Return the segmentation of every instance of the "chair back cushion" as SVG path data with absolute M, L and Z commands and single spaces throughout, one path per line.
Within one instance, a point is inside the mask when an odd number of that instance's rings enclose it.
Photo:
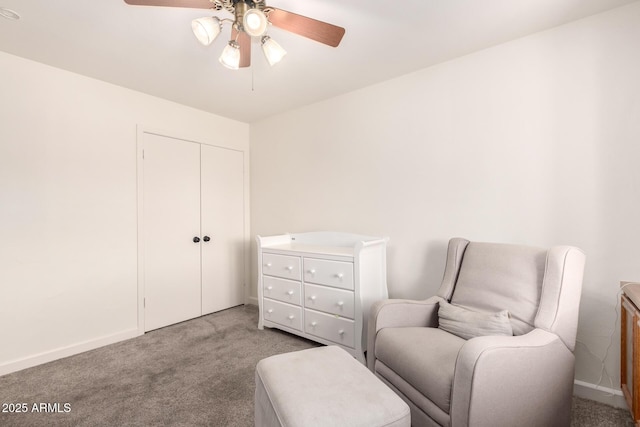
M 470 242 L 464 252 L 451 302 L 475 310 L 489 312 L 509 311 L 514 335 L 522 335 L 534 329 L 534 324 L 540 300 L 545 270 L 547 250 L 518 245 Z

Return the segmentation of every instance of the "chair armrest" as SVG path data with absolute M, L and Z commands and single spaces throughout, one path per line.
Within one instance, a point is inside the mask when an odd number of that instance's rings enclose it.
M 518 425 L 569 425 L 574 373 L 574 357 L 558 336 L 540 329 L 535 329 L 527 334 L 520 336 L 487 336 L 470 339 L 460 350 L 456 363 L 453 385 L 451 407 L 451 426 Z
M 374 342 L 378 331 L 384 328 L 393 327 L 437 327 L 438 323 L 438 316 L 439 301 L 444 301 L 439 297 L 435 296 L 425 300 L 419 301 L 415 300 L 397 299 L 382 300 L 374 303 L 369 310 L 367 348 L 367 365 L 371 371 L 375 362 L 374 347 Z

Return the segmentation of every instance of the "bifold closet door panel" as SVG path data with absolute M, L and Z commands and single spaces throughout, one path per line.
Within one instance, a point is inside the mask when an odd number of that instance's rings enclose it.
M 200 316 L 201 308 L 200 244 L 193 241 L 194 237 L 200 238 L 200 145 L 182 140 L 146 133 L 144 137 L 143 207 L 144 259 L 145 332 Z
M 243 195 L 244 185 L 244 161 L 242 152 L 213 146 L 201 145 L 201 162 L 202 244 L 202 315 L 239 305 L 244 303 L 244 259 L 244 199 Z

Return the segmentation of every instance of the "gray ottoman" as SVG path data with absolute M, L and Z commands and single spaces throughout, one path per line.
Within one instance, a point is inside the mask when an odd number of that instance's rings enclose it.
M 410 427 L 410 411 L 406 403 L 365 367 L 344 350 L 336 346 L 316 348 L 273 356 L 260 361 L 256 366 L 255 425 L 259 427 L 271 426 L 294 427 L 330 426 L 335 427 L 346 426 L 379 427 L 383 426 Z

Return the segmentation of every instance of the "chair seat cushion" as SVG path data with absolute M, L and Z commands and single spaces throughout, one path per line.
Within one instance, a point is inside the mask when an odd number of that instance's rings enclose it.
M 378 332 L 375 344 L 375 357 L 446 413 L 449 413 L 454 372 L 457 355 L 466 340 L 437 328 L 419 327 L 403 327 L 399 328 L 385 328 Z

